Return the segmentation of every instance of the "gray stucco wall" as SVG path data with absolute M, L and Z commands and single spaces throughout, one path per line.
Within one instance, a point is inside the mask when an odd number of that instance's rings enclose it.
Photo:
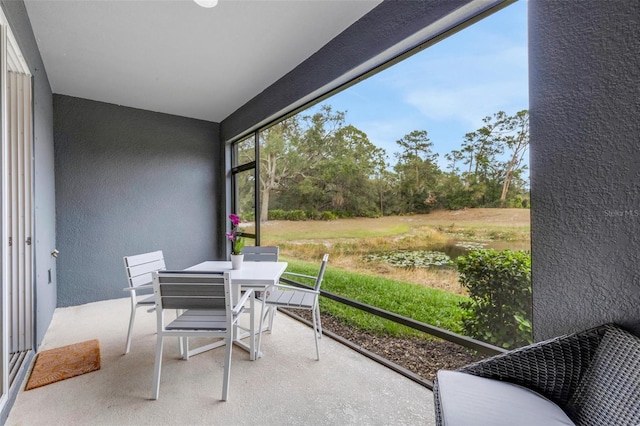
M 224 200 L 220 195 L 224 189 L 223 148 L 219 142 L 219 124 L 157 113 L 54 94 L 57 236 L 60 253 L 58 269 L 58 307 L 128 296 L 121 290 L 127 286 L 122 257 L 162 249 L 168 269 L 181 269 L 208 259 L 222 258 L 224 249 L 220 236 L 224 225 Z
M 537 340 L 611 321 L 619 323 L 640 333 L 640 32 L 640 2 L 629 0 L 606 1 L 553 1 L 531 0 L 529 4 L 532 222 L 532 265 L 534 317 L 534 333 Z
M 53 119 L 52 92 L 49 82 L 24 5 L 22 1 L 3 1 L 2 7 L 23 55 L 33 76 L 34 132 L 34 191 L 35 222 L 34 247 L 36 302 L 36 344 L 41 342 L 48 327 L 56 307 L 56 261 L 50 254 L 56 246 L 55 223 L 55 191 L 53 141 Z M 48 283 L 48 270 L 52 270 L 52 282 Z

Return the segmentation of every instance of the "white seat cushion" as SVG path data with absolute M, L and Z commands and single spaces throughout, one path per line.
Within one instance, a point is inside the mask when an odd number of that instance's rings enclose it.
M 439 393 L 442 411 L 443 424 L 447 426 L 503 426 L 511 426 L 515 425 L 524 426 L 534 426 L 575 425 L 561 408 L 541 395 L 526 388 L 509 383 L 454 371 L 440 370 L 437 375 Z

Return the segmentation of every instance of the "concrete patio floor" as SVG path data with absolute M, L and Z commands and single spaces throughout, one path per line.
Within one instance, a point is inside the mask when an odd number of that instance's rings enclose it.
M 186 361 L 179 359 L 177 339 L 166 339 L 159 400 L 150 400 L 155 344 L 155 314 L 138 309 L 131 352 L 123 356 L 130 306 L 129 299 L 123 298 L 56 310 L 40 351 L 92 339 L 100 340 L 102 368 L 97 371 L 28 391 L 20 390 L 6 425 L 139 425 L 143 424 L 298 425 L 434 425 L 433 397 L 431 391 L 355 352 L 326 336 L 320 340 L 321 360 L 316 362 L 312 329 L 282 314 L 276 316 L 273 334 L 263 334 L 263 358 L 250 362 L 248 353 L 235 346 L 233 351 L 229 401 L 220 402 L 224 353 L 221 348 L 195 356 Z

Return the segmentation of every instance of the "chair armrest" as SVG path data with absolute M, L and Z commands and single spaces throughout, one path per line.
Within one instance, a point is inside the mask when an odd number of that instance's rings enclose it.
M 283 275 L 288 275 L 297 277 L 306 278 L 314 280 L 318 277 L 301 274 L 290 272 L 284 272 Z
M 320 294 L 320 292 L 316 290 L 312 289 L 309 289 L 300 287 L 281 284 L 277 284 L 271 287 L 272 288 L 287 289 L 292 290 L 299 291 L 307 293 L 316 294 Z
M 584 331 L 559 337 L 533 344 L 486 359 L 462 368 L 459 371 L 483 377 L 510 382 L 529 388 L 545 396 L 563 408 L 567 406 L 569 400 L 575 391 L 580 380 L 589 366 L 606 331 L 616 326 L 608 324 Z
M 248 298 L 252 295 L 254 290 L 253 289 L 249 289 L 244 292 L 244 293 L 240 299 L 237 303 L 236 306 L 233 307 L 232 311 L 233 315 L 238 315 L 244 310 L 244 306 Z
M 153 289 L 153 285 L 151 282 L 150 284 L 146 284 L 134 287 L 128 287 L 123 289 L 123 291 L 133 291 L 140 290 Z

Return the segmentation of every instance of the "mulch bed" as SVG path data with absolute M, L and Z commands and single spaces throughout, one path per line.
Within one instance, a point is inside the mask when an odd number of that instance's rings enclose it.
M 425 379 L 433 380 L 438 369 L 456 369 L 484 358 L 459 345 L 439 339 L 430 340 L 419 338 L 401 338 L 389 336 L 376 336 L 343 324 L 332 316 L 322 313 L 321 316 L 323 329 L 328 330 L 356 344 L 361 347 L 401 366 Z M 310 321 L 311 317 L 308 311 L 295 311 L 296 314 Z

